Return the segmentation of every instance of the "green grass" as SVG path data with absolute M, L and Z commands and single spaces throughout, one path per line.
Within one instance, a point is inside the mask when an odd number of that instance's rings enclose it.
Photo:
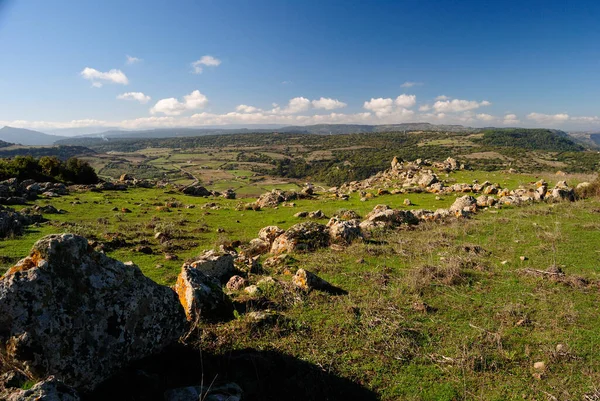
M 589 200 L 572 203 L 545 204 L 487 210 L 470 219 L 444 223 L 424 223 L 414 227 L 376 234 L 373 242 L 356 242 L 342 251 L 327 249 L 294 255 L 295 265 L 310 270 L 349 293 L 344 296 L 315 291 L 302 295 L 289 296 L 285 289 L 268 291 L 272 306 L 287 318 L 288 323 L 259 330 L 245 324 L 243 309 L 237 312 L 238 319 L 218 324 L 202 324 L 202 335 L 195 341 L 203 350 L 219 353 L 248 348 L 277 351 L 301 359 L 373 390 L 384 400 L 495 400 L 518 399 L 579 399 L 593 391 L 600 379 L 600 359 L 597 352 L 600 341 L 600 321 L 597 308 L 600 254 L 596 251 L 600 238 L 600 200 Z M 129 245 L 107 253 L 118 260 L 132 260 L 152 279 L 163 284 L 173 284 L 183 261 L 228 240 L 250 241 L 264 225 L 277 225 L 285 229 L 302 220 L 292 216 L 299 211 L 322 210 L 329 217 L 341 208 L 353 209 L 363 216 L 379 203 L 402 209 L 449 207 L 456 197 L 448 194 L 436 201 L 434 194 L 385 195 L 361 202 L 356 192 L 347 202 L 325 196 L 319 200 L 294 200 L 295 206 L 257 211 L 236 211 L 237 205 L 254 199 L 223 200 L 190 197 L 160 189 L 137 189 L 124 192 L 77 193 L 51 200 L 38 200 L 38 204 L 48 203 L 68 212 L 60 215 L 47 215 L 51 222 L 28 229 L 24 236 L 0 242 L 5 268 L 28 253 L 33 243 L 45 234 L 72 231 L 104 242 L 108 233 L 119 233 Z M 511 188 L 538 180 L 541 175 L 509 174 L 463 171 L 450 174 L 448 178 L 457 182 L 492 181 Z M 524 269 L 544 270 L 556 264 L 568 275 L 578 275 L 590 281 L 590 286 L 579 287 L 524 273 Z M 153 237 L 156 230 L 168 231 L 173 237 L 173 251 L 181 260 L 165 261 L 162 245 Z M 251 284 L 268 274 L 287 284 L 292 277 L 283 271 L 269 271 L 248 275 Z M 179 202 L 196 208 L 171 207 L 169 212 L 155 209 L 167 202 Z M 533 363 L 544 360 L 548 369 L 539 377 L 534 377 Z M 147 256 L 134 250 L 145 240 L 156 253 Z M 426 312 L 414 309 L 413 304 L 423 302 L 434 308 Z M 221 209 L 202 209 L 204 204 L 215 202 Z M 481 246 L 480 254 L 470 253 L 465 247 Z M 259 308 L 260 303 L 247 302 L 247 311 Z M 564 344 L 564 352 L 556 353 L 557 344 Z M 403 207 L 405 197 L 415 205 Z M 133 213 L 121 213 L 120 208 L 129 208 Z M 294 183 L 277 187 L 298 188 Z

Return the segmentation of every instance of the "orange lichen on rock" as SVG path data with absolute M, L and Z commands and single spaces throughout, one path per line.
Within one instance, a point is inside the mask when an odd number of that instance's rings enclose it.
M 12 267 L 6 272 L 5 276 L 11 275 L 19 272 L 23 272 L 28 270 L 37 266 L 39 262 L 42 258 L 38 251 L 34 251 L 30 256 L 26 258 L 21 261 L 16 265 Z
M 180 302 L 185 312 L 187 320 L 192 320 L 190 304 L 189 306 L 188 302 L 188 284 L 183 274 L 180 274 L 177 279 L 174 289 L 178 296 Z

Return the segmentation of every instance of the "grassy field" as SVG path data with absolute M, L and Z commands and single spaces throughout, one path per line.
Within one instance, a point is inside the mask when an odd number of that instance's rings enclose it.
M 435 400 L 578 399 L 594 392 L 600 380 L 600 315 L 597 308 L 600 285 L 600 256 L 596 246 L 600 241 L 600 200 L 587 200 L 571 203 L 545 204 L 486 210 L 469 219 L 443 223 L 427 223 L 378 234 L 369 241 L 358 241 L 343 250 L 323 249 L 313 253 L 296 253 L 288 269 L 267 269 L 247 274 L 251 284 L 268 275 L 286 284 L 297 267 L 307 268 L 348 293 L 342 295 L 316 291 L 305 294 L 291 294 L 286 285 L 264 288 L 262 295 L 251 297 L 241 292 L 232 294 L 238 309 L 237 318 L 227 322 L 203 324 L 193 342 L 197 348 L 218 355 L 245 349 L 268 350 L 292 356 L 373 391 L 382 399 Z M 45 234 L 70 231 L 97 241 L 116 244 L 107 254 L 119 260 L 133 260 L 147 276 L 162 284 L 173 285 L 183 261 L 230 241 L 249 242 L 263 226 L 277 225 L 284 229 L 303 220 L 293 217 L 299 211 L 321 210 L 329 217 L 341 209 L 352 209 L 364 217 L 377 203 L 405 209 L 449 207 L 456 196 L 437 197 L 433 194 L 383 195 L 361 202 L 356 192 L 346 201 L 322 195 L 318 200 L 295 200 L 295 206 L 257 211 L 237 211 L 236 206 L 254 198 L 230 200 L 188 197 L 167 189 L 136 189 L 120 192 L 81 192 L 50 200 L 36 200 L 37 205 L 52 204 L 66 213 L 46 216 L 51 221 L 27 230 L 24 236 L 0 241 L 1 268 L 5 269 L 27 254 L 33 243 Z M 450 182 L 492 181 L 512 189 L 544 178 L 552 184 L 565 178 L 571 184 L 592 178 L 584 175 L 562 177 L 552 173 L 514 174 L 462 171 L 442 177 Z M 267 308 L 278 311 L 279 317 L 267 326 L 255 327 L 246 317 L 248 312 Z M 271 189 L 273 185 L 241 181 L 240 195 Z M 153 235 L 159 231 L 168 233 L 172 240 L 162 245 Z M 230 170 L 237 177 L 225 186 L 250 178 L 244 171 Z M 542 273 L 551 266 L 561 267 L 564 276 Z M 139 246 L 150 246 L 152 254 L 139 253 Z M 165 260 L 165 253 L 177 255 L 178 260 Z M 533 367 L 535 362 L 544 362 L 544 369 Z M 405 198 L 411 199 L 412 206 L 402 206 Z

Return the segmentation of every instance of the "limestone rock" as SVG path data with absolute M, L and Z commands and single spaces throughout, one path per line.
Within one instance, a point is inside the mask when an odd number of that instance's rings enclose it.
M 226 285 L 226 289 L 233 291 L 238 291 L 242 289 L 247 285 L 247 280 L 242 277 L 238 275 L 233 275 L 229 280 Z
M 85 238 L 71 234 L 48 235 L 35 243 L 30 256 L 22 260 L 0 279 L 0 349 L 7 359 L 35 378 L 41 379 L 51 374 L 73 387 L 89 391 L 130 361 L 142 358 L 160 350 L 180 337 L 185 329 L 185 313 L 172 289 L 157 284 L 142 274 L 138 267 L 131 263 L 122 263 L 90 249 Z
M 205 274 L 212 277 L 217 278 L 220 282 L 224 283 L 235 273 L 234 260 L 233 256 L 231 254 L 227 253 L 218 252 L 214 250 L 209 250 L 202 255 L 196 260 L 190 264 L 190 266 L 199 270 Z
M 330 239 L 331 243 L 348 244 L 352 242 L 353 240 L 361 237 L 360 221 L 355 219 L 351 220 L 340 220 L 336 218 L 331 218 L 327 225 L 329 232 Z
M 471 196 L 467 195 L 456 199 L 452 206 L 448 209 L 452 212 L 463 211 L 476 212 L 477 203 L 476 199 Z
M 293 277 L 292 280 L 293 285 L 297 288 L 304 291 L 309 291 L 314 289 L 319 290 L 325 290 L 331 288 L 331 284 L 319 277 L 315 274 L 311 272 L 301 268 L 296 273 Z
M 329 236 L 325 226 L 316 222 L 308 221 L 291 226 L 284 234 L 277 237 L 273 243 L 270 251 L 275 254 L 285 253 L 297 251 L 313 251 L 319 248 L 328 246 L 329 242 Z
M 261 229 L 258 234 L 258 238 L 262 239 L 264 241 L 270 243 L 268 244 L 272 244 L 274 240 L 285 232 L 284 230 L 276 226 L 268 226 Z
M 230 302 L 223 293 L 219 282 L 215 277 L 210 277 L 199 270 L 189 265 L 184 264 L 178 277 L 174 288 L 185 311 L 186 317 L 188 321 L 194 321 L 198 319 L 216 319 L 227 316 L 231 313 Z

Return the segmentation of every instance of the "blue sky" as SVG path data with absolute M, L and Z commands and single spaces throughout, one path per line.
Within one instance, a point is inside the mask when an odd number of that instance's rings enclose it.
M 43 130 L 92 126 L 118 127 L 127 129 L 232 124 L 396 123 L 421 121 L 479 126 L 539 126 L 578 130 L 600 130 L 600 2 L 594 1 L 376 1 L 246 1 L 0 0 L 0 124 Z

